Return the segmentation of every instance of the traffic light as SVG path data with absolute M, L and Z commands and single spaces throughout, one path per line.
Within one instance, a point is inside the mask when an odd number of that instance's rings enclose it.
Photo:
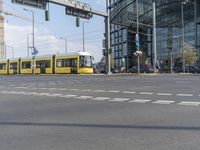
M 48 21 L 50 20 L 49 11 L 50 10 L 45 10 L 45 20 Z
M 76 27 L 80 27 L 80 17 L 76 17 Z
M 102 52 L 103 56 L 106 56 L 107 52 L 106 53 L 106 49 L 102 49 Z
M 112 54 L 112 49 L 110 47 L 109 51 L 109 54 Z

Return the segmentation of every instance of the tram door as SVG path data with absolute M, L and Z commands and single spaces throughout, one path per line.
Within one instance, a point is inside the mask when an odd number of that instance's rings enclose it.
M 45 62 L 46 61 L 41 61 L 40 66 L 41 66 L 40 69 L 41 74 L 45 74 L 46 73 Z
M 73 74 L 77 74 L 77 58 L 73 58 L 72 60 L 71 58 L 71 73 Z

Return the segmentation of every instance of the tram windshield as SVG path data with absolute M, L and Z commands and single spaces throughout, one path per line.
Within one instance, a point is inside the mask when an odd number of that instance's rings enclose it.
M 90 56 L 80 56 L 80 67 L 92 67 L 92 57 Z

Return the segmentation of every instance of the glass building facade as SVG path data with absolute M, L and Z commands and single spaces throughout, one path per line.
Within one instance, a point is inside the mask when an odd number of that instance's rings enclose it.
M 200 66 L 200 0 L 190 0 L 186 3 L 183 3 L 184 0 L 155 0 L 156 4 L 156 16 L 157 38 L 157 57 L 160 67 L 165 68 L 166 70 L 170 68 L 170 63 L 171 57 L 173 60 L 173 66 L 182 65 L 184 58 L 183 51 L 187 48 L 195 48 L 198 59 L 194 65 Z M 118 68 L 125 67 L 126 70 L 138 64 L 136 58 L 133 54 L 136 50 L 136 44 L 135 40 L 136 30 L 136 24 L 137 20 L 136 15 L 136 0 L 109 0 L 109 9 L 111 21 L 111 40 L 112 56 L 115 61 L 115 67 Z M 152 7 L 153 9 L 152 2 L 154 0 L 138 0 L 139 2 L 138 8 L 139 18 L 139 27 L 140 45 L 140 49 L 143 53 L 141 60 L 141 64 L 148 64 L 152 65 L 153 63 L 154 56 L 152 48 L 153 34 L 152 26 L 153 22 Z M 183 40 L 183 28 L 184 30 L 184 43 Z

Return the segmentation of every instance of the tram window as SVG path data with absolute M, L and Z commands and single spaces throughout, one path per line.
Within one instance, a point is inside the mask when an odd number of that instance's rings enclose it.
M 63 59 L 58 59 L 57 62 L 57 67 L 63 67 Z
M 41 65 L 40 61 L 36 61 L 36 68 L 41 68 Z
M 25 69 L 30 69 L 31 67 L 31 62 L 29 61 L 25 62 L 22 62 L 22 68 Z
M 50 61 L 46 61 L 45 64 L 45 68 L 50 68 L 51 66 L 51 62 Z
M 64 67 L 70 67 L 70 59 L 65 59 L 64 62 Z
M 6 63 L 4 64 L 0 64 L 0 70 L 6 70 Z
M 92 61 L 91 56 L 80 56 L 80 67 L 92 67 Z
M 58 59 L 57 62 L 57 67 L 70 67 L 70 59 Z
M 13 63 L 10 63 L 10 69 L 17 69 L 17 62 Z

